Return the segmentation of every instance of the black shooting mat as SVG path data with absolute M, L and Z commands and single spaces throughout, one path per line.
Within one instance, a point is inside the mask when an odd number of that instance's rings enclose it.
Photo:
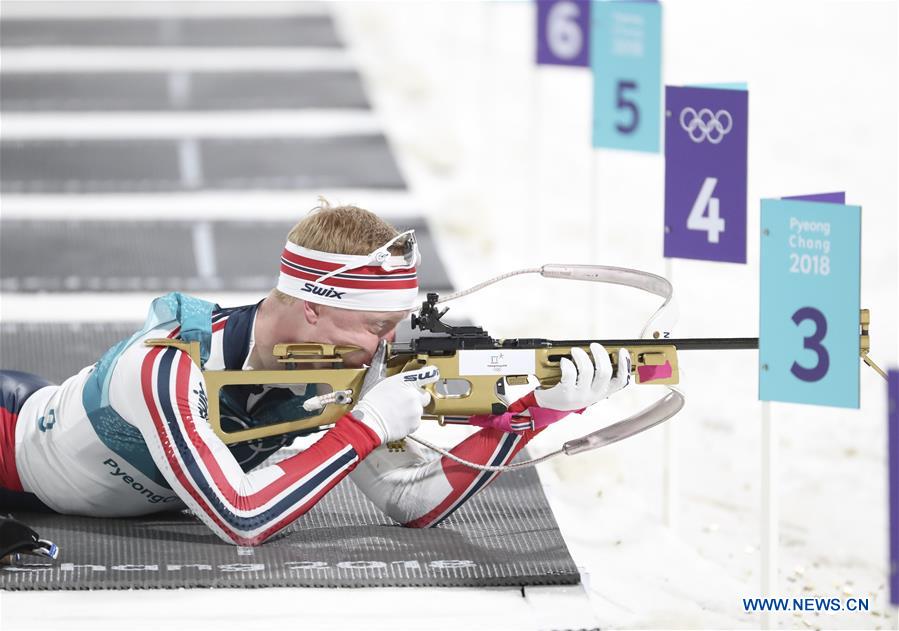
M 7 193 L 93 193 L 213 190 L 279 190 L 335 188 L 405 189 L 405 184 L 386 140 L 381 134 L 322 138 L 242 138 L 87 140 L 3 141 L 0 145 L 0 191 Z M 192 156 L 189 171 L 181 163 L 186 153 Z
M 104 352 L 118 342 L 129 337 L 140 328 L 142 321 L 130 322 L 68 322 L 64 323 L 32 322 L 25 323 L 11 322 L 0 323 L 0 369 L 15 370 L 39 375 L 53 383 L 59 384 L 85 367 L 98 361 Z
M 352 71 L 324 71 L 182 72 L 176 73 L 140 72 L 0 74 L 0 108 L 4 111 L 204 111 L 325 108 L 334 109 L 370 109 L 358 72 Z
M 0 589 L 113 589 L 201 587 L 413 587 L 504 586 L 577 584 L 580 578 L 542 489 L 536 470 L 507 472 L 434 529 L 408 529 L 391 523 L 348 479 L 340 483 L 314 507 L 278 537 L 254 548 L 240 548 L 224 543 L 201 522 L 185 511 L 128 519 L 102 519 L 24 512 L 14 515 L 61 548 L 57 562 L 30 556 L 20 568 L 0 570 Z
M 58 19 L 50 18 L 20 18 L 0 20 L 0 41 L 3 47 L 278 47 L 337 47 L 341 45 L 330 17 L 326 15 L 305 15 L 301 16 L 274 16 L 131 18 Z
M 2 220 L 0 224 L 0 290 L 9 292 L 124 291 L 237 291 L 260 292 L 260 298 L 277 283 L 280 253 L 293 222 L 261 221 L 60 221 Z M 431 232 L 422 218 L 394 220 L 398 230 L 415 229 L 423 259 L 418 268 L 421 290 L 444 292 L 452 290 L 447 270 L 438 255 Z M 199 268 L 194 247 L 196 230 L 208 230 L 209 238 L 202 241 L 211 244 L 213 269 Z

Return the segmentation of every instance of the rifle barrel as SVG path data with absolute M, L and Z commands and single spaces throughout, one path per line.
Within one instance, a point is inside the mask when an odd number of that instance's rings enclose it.
M 598 342 L 604 346 L 629 347 L 668 345 L 674 346 L 679 350 L 737 350 L 758 349 L 759 342 L 758 338 L 698 338 L 662 339 L 630 339 L 608 340 L 575 340 L 551 341 L 552 346 L 587 346 L 592 342 Z
M 758 349 L 758 338 L 707 338 L 659 339 L 561 340 L 551 340 L 539 338 L 518 338 L 496 339 L 486 336 L 426 336 L 392 345 L 392 353 L 402 355 L 421 353 L 433 353 L 439 355 L 451 354 L 463 350 L 512 349 L 545 349 L 557 347 L 574 346 L 587 347 L 593 342 L 598 342 L 607 347 L 616 347 L 635 348 L 645 346 L 673 346 L 680 350 L 727 350 Z

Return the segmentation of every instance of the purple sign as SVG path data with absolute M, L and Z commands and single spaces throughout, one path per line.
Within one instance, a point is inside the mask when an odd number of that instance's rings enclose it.
M 791 200 L 809 201 L 840 204 L 845 205 L 845 192 L 831 192 L 829 193 L 825 193 L 782 197 L 782 199 Z
M 747 207 L 747 164 L 748 94 L 746 90 L 721 89 L 666 86 L 665 169 L 665 224 L 664 257 L 684 258 L 741 263 L 746 263 Z
M 590 0 L 537 0 L 537 64 L 580 66 L 589 66 L 590 15 Z
M 894 605 L 899 605 L 899 370 L 891 370 L 888 374 L 889 409 L 888 432 L 888 457 L 889 477 L 888 481 L 889 491 L 889 526 L 890 565 L 889 572 L 890 594 L 890 602 Z

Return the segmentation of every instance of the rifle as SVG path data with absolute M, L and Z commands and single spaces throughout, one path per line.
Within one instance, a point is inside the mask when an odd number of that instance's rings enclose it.
M 587 265 L 546 265 L 503 275 L 442 299 L 435 293 L 428 293 L 418 313 L 412 315 L 411 326 L 423 334 L 405 342 L 387 344 L 386 376 L 432 364 L 440 370 L 440 380 L 426 386 L 433 396 L 422 418 L 436 420 L 441 424 L 454 423 L 476 414 L 502 414 L 506 412 L 510 391 L 519 386 L 552 387 L 561 378 L 560 359 L 571 358 L 571 349 L 578 346 L 588 352 L 592 341 L 602 344 L 616 370 L 619 347 L 628 349 L 633 381 L 637 384 L 667 386 L 668 392 L 649 407 L 632 416 L 580 438 L 566 442 L 558 452 L 570 455 L 607 445 L 639 433 L 673 417 L 684 406 L 684 396 L 674 386 L 679 383 L 678 351 L 758 349 L 758 337 L 671 339 L 670 330 L 677 313 L 669 280 L 648 272 L 616 267 Z M 230 444 L 332 425 L 351 408 L 354 393 L 360 393 L 368 368 L 344 368 L 343 357 L 359 348 L 322 343 L 284 343 L 273 346 L 273 354 L 286 370 L 203 370 L 208 399 L 208 422 L 226 444 Z M 543 277 L 583 280 L 628 286 L 660 296 L 665 300 L 645 325 L 640 338 L 599 340 L 551 340 L 539 338 L 495 339 L 479 326 L 454 326 L 441 321 L 448 309 L 437 306 L 514 275 L 538 272 Z M 231 431 L 222 429 L 220 416 L 220 392 L 225 387 L 239 385 L 313 385 L 322 393 L 307 400 L 303 407 L 313 416 Z M 194 362 L 201 367 L 199 343 L 170 339 L 152 339 L 145 342 L 151 346 L 174 346 L 189 353 Z M 862 310 L 860 357 L 883 374 L 867 356 L 869 314 Z M 448 453 L 422 440 L 410 437 L 440 452 Z M 303 368 L 324 363 L 328 368 Z

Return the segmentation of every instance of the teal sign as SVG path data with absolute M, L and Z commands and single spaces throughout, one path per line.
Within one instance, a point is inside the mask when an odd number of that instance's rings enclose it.
M 798 198 L 761 200 L 761 252 L 759 358 L 759 396 L 760 400 L 804 403 L 852 408 L 859 408 L 859 351 L 861 207 L 841 204 L 832 194 Z
M 593 147 L 598 147 L 658 153 L 660 148 L 661 92 L 661 4 L 654 2 L 633 2 L 593 0 L 591 15 L 590 63 L 594 79 Z

